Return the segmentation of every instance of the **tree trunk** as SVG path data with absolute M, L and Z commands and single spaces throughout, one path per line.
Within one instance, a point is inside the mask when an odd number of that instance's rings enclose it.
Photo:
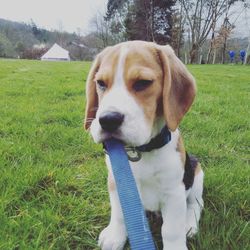
M 227 45 L 227 37 L 225 37 L 223 46 L 222 55 L 222 64 L 225 64 L 226 53 Z
M 154 0 L 151 0 L 150 2 L 150 6 L 151 20 L 151 39 L 152 39 L 151 41 L 155 42 L 154 33 Z
M 183 17 L 183 6 L 181 1 L 181 7 L 180 12 L 179 23 L 177 41 L 177 56 L 180 57 L 181 39 L 182 41 L 182 33 Z
M 246 50 L 245 61 L 244 59 L 244 64 L 245 66 L 247 62 L 247 58 L 249 53 L 248 53 L 250 46 L 250 36 L 248 40 L 248 45 Z
M 210 60 L 210 58 L 212 50 L 212 46 L 210 44 L 209 50 L 207 55 L 206 64 L 209 64 Z
M 196 63 L 197 63 L 198 53 L 198 46 L 195 42 L 192 46 L 191 50 L 190 51 L 190 62 L 191 64 Z
M 203 60 L 203 55 L 202 54 L 200 55 L 199 64 L 203 64 L 202 58 Z
M 217 49 L 215 48 L 213 56 L 213 62 L 211 63 L 215 64 L 216 56 Z
M 187 52 L 185 52 L 185 64 L 188 64 Z
M 210 61 L 211 54 L 213 49 L 214 37 L 215 35 L 214 34 L 215 32 L 213 28 L 212 35 L 209 48 L 206 61 L 206 63 L 207 65 Z

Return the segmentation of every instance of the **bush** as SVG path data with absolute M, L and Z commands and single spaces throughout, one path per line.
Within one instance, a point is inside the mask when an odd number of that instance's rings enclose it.
M 27 49 L 22 53 L 21 58 L 26 59 L 40 59 L 43 54 L 47 52 L 46 51 L 49 49 L 47 48 L 33 48 L 31 49 Z
M 16 57 L 16 53 L 11 43 L 5 35 L 0 33 L 0 57 Z

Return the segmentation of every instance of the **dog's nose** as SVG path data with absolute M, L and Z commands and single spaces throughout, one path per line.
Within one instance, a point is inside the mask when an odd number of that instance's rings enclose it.
M 120 113 L 116 112 L 107 112 L 103 114 L 102 114 L 99 119 L 99 122 L 103 130 L 107 131 L 108 132 L 114 132 L 119 128 L 122 123 L 124 119 L 124 115 Z

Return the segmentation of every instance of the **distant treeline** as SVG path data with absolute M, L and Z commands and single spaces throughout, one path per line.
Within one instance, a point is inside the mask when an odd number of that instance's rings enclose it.
M 90 49 L 87 47 L 82 46 L 82 42 L 83 38 L 75 33 L 62 32 L 58 31 L 49 31 L 45 29 L 38 27 L 32 20 L 29 24 L 16 22 L 0 19 L 0 57 L 13 58 L 39 59 L 41 55 L 45 52 L 55 43 L 57 43 L 66 49 L 69 50 L 71 58 L 74 60 L 91 60 L 93 57 L 93 49 Z
M 250 38 L 230 38 L 233 28 L 234 27 L 223 25 L 216 30 L 213 25 L 207 36 L 202 38 L 200 44 L 195 43 L 195 37 L 199 35 L 195 29 L 190 35 L 190 28 L 187 33 L 185 23 L 188 18 L 188 14 L 182 9 L 176 8 L 176 1 L 153 1 L 154 5 L 147 5 L 141 0 L 136 1 L 128 0 L 124 1 L 118 0 L 109 0 L 107 4 L 107 11 L 104 15 L 99 13 L 92 19 L 92 32 L 87 35 L 83 36 L 79 32 L 69 33 L 62 30 L 49 31 L 43 28 L 38 27 L 32 20 L 28 23 L 22 23 L 5 20 L 0 18 L 0 57 L 11 58 L 38 59 L 56 42 L 61 46 L 69 51 L 72 60 L 92 60 L 96 53 L 108 46 L 127 40 L 139 40 L 154 41 L 161 44 L 170 44 L 184 63 L 219 63 L 230 62 L 228 52 L 233 49 L 236 55 L 234 62 L 240 62 L 239 52 L 243 49 L 249 48 L 249 44 Z M 250 63 L 250 55 L 246 62 Z M 184 7 L 185 1 L 181 2 Z M 183 19 L 183 14 L 187 17 Z M 191 14 L 191 6 L 189 10 Z M 202 10 L 202 5 L 199 9 Z

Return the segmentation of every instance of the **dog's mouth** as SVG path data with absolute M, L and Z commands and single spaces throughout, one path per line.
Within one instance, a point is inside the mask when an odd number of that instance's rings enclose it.
M 130 147 L 138 147 L 146 143 L 149 140 L 142 141 L 141 143 L 139 142 L 134 138 L 136 140 L 131 140 L 131 138 L 128 139 L 121 131 L 117 131 L 112 133 L 104 131 L 101 132 L 102 136 L 101 143 L 104 143 L 106 139 L 107 140 L 113 138 L 118 140 L 122 142 L 125 146 Z
M 102 131 L 102 137 L 101 141 L 102 143 L 106 140 L 112 138 L 119 140 L 125 144 L 127 143 L 127 141 L 124 137 L 121 131 L 112 132 Z

